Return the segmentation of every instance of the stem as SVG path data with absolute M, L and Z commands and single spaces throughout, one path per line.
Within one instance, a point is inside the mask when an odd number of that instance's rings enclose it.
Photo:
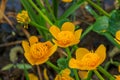
M 53 1 L 53 5 L 54 15 L 57 19 L 58 11 L 58 0 L 51 0 Z
M 69 48 L 68 47 L 66 48 L 65 49 L 68 55 L 67 59 L 69 60 L 71 57 L 71 52 Z
M 29 23 L 29 24 L 38 28 L 40 28 L 46 31 L 48 31 L 48 29 L 42 26 L 41 26 L 38 24 L 32 21 Z
M 107 39 L 111 41 L 111 43 L 112 43 L 120 49 L 120 45 L 114 40 L 113 36 L 111 36 L 111 34 L 106 32 L 102 34 L 107 38 L 109 38 Z
M 45 15 L 44 14 L 33 2 L 32 0 L 28 0 L 30 4 L 34 7 L 39 14 L 51 25 L 53 25 L 53 23 L 49 20 L 47 16 Z
M 53 68 L 55 70 L 59 71 L 60 70 L 57 66 L 53 64 L 49 61 L 47 61 L 46 64 Z
M 103 14 L 107 16 L 108 17 L 110 17 L 110 15 L 100 7 L 96 4 L 90 0 L 85 0 L 97 9 Z
M 100 74 L 97 70 L 94 70 L 94 72 L 98 77 L 100 80 L 105 80 Z
M 48 0 L 45 0 L 47 6 L 49 11 L 50 11 L 52 17 L 55 22 L 56 22 L 56 19 L 52 10 L 50 6 L 50 2 L 49 4 Z
M 43 80 L 42 77 L 41 71 L 39 65 L 37 65 L 37 69 L 39 78 L 41 80 Z
M 76 69 L 73 69 L 73 71 L 75 75 L 75 80 L 80 80 Z
M 84 80 L 91 80 L 91 78 L 93 71 L 91 69 L 88 73 L 88 75 L 86 79 Z
M 115 80 L 115 78 L 103 68 L 100 66 L 98 66 L 98 70 L 111 80 Z
M 87 28 L 81 36 L 81 40 L 84 36 L 88 35 L 86 34 L 88 33 L 93 29 L 93 25 L 91 25 L 91 26 Z

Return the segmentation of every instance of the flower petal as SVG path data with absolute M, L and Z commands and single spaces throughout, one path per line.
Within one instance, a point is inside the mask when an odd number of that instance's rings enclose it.
M 32 36 L 29 38 L 30 46 L 33 45 L 33 44 L 38 42 L 38 38 L 36 36 Z
M 76 30 L 75 33 L 75 37 L 78 41 L 79 40 L 82 32 L 82 29 L 78 29 L 80 30 Z
M 106 49 L 104 45 L 102 43 L 97 49 L 95 52 L 95 54 L 97 54 L 100 58 L 100 59 L 99 63 L 100 61 L 99 65 L 100 64 L 105 60 L 106 56 Z
M 56 38 L 57 38 L 57 36 L 60 31 L 60 30 L 57 26 L 53 25 L 54 26 L 51 26 L 49 30 L 52 35 Z
M 27 60 L 31 65 L 35 65 L 35 58 L 34 60 L 30 53 L 24 53 L 24 55 Z
M 71 58 L 69 62 L 69 67 L 71 68 L 75 68 L 79 69 L 79 67 L 77 63 L 79 62 L 73 58 Z
M 116 39 L 120 40 L 120 30 L 118 31 L 117 31 L 115 35 Z
M 81 60 L 82 59 L 84 55 L 88 54 L 90 52 L 85 48 L 78 48 L 76 51 L 76 58 L 77 60 Z
M 70 31 L 74 32 L 75 28 L 74 24 L 70 22 L 65 22 L 62 26 L 61 30 L 64 31 Z
M 22 41 L 22 45 L 25 52 L 26 54 L 26 52 L 29 53 L 29 49 L 30 47 L 28 42 L 26 41 Z
M 53 45 L 55 46 L 52 46 L 49 50 L 47 55 L 46 56 L 50 57 L 57 49 L 57 45 Z
M 54 45 L 49 41 L 44 42 L 44 44 L 49 48 L 50 48 Z
M 35 65 L 39 65 L 44 63 L 50 58 L 48 56 L 45 56 L 41 57 L 41 58 L 36 60 Z

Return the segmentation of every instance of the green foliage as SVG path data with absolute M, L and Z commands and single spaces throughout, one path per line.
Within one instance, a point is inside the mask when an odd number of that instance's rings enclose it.
M 61 70 L 62 70 L 68 67 L 68 59 L 67 59 L 63 57 L 64 58 L 60 58 L 57 60 L 57 64 Z
M 98 18 L 97 17 L 96 21 L 93 25 L 93 31 L 97 32 L 98 33 L 106 32 L 109 26 L 109 18 L 105 16 L 103 16 Z

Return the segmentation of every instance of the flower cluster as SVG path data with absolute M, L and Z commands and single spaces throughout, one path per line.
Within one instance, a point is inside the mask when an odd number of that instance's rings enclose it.
M 28 28 L 28 23 L 31 21 L 27 11 L 23 10 L 22 12 L 17 14 L 16 18 L 17 18 L 18 23 L 24 24 L 24 27 L 27 28 Z

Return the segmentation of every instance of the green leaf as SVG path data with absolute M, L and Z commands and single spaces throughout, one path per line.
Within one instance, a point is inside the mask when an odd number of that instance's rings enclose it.
M 14 66 L 14 64 L 8 64 L 1 69 L 2 70 L 8 70 Z
M 66 10 L 60 18 L 61 19 L 63 19 L 67 17 L 73 13 L 74 12 L 76 12 L 74 11 L 80 7 L 80 5 L 86 0 L 78 0 L 80 1 L 74 4 Z
M 57 65 L 62 69 L 64 69 L 68 67 L 68 59 L 64 58 L 59 58 L 57 61 Z
M 109 26 L 109 18 L 105 16 L 100 16 L 102 17 L 97 18 L 95 23 L 93 25 L 93 31 L 98 32 L 96 33 L 101 33 L 107 31 L 107 29 Z
M 29 64 L 24 64 L 26 63 L 22 64 L 16 64 L 17 68 L 22 69 L 26 68 L 27 69 L 31 69 L 33 67 Z
M 120 10 L 116 10 L 112 12 L 111 15 L 110 19 L 109 20 L 109 26 L 108 31 L 113 35 L 115 35 L 116 31 L 120 30 Z

